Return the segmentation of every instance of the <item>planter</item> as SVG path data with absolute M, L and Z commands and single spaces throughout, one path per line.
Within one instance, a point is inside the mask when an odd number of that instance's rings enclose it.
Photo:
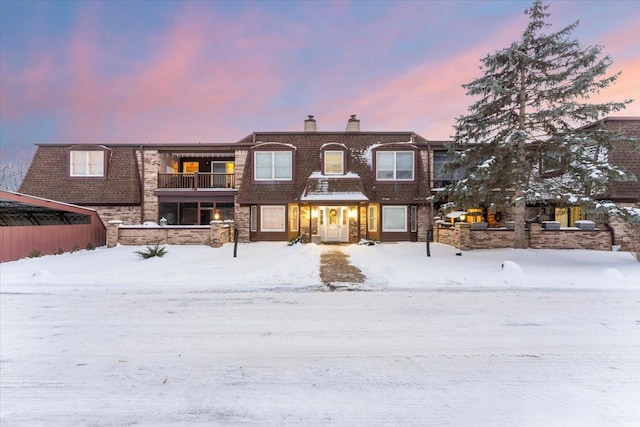
M 473 223 L 471 229 L 474 230 L 483 230 L 487 229 L 488 225 L 488 223 L 486 222 L 476 222 L 478 223 Z
M 559 230 L 560 228 L 560 222 L 558 221 L 543 221 L 542 224 L 542 228 L 546 230 Z
M 582 230 L 585 230 L 590 231 L 595 230 L 595 222 L 590 220 L 580 220 L 575 222 L 576 227 Z

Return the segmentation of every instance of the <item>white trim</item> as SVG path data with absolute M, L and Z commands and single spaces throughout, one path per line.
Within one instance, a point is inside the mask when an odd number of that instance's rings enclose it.
M 72 177 L 105 177 L 105 150 L 69 150 L 69 175 Z M 100 153 L 101 158 L 99 163 L 91 163 L 91 157 L 90 153 Z M 74 165 L 79 165 L 84 164 L 85 173 L 77 173 L 75 169 Z M 101 166 L 98 173 L 92 173 L 93 167 L 97 165 Z
M 337 175 L 339 176 L 344 175 L 344 154 L 345 154 L 344 150 L 323 150 L 323 156 L 324 160 L 323 169 L 325 175 L 330 175 L 332 176 Z M 327 172 L 327 154 L 340 154 L 340 172 Z M 337 164 L 337 162 L 334 163 Z
M 377 181 L 413 181 L 415 178 L 415 171 L 416 167 L 415 156 L 415 151 L 376 151 L 376 168 L 375 175 Z M 397 155 L 400 153 L 407 153 L 411 154 L 412 159 L 411 170 L 411 178 L 397 178 L 398 172 L 397 166 L 398 164 Z M 379 177 L 380 170 L 379 168 L 380 164 L 379 156 L 384 153 L 385 154 L 393 154 L 392 174 L 392 178 Z
M 254 151 L 253 166 L 253 177 L 255 181 L 293 181 L 293 151 Z M 270 177 L 257 177 L 257 160 L 258 154 L 271 155 L 271 173 Z M 288 173 L 288 177 L 276 177 L 276 154 L 280 154 L 280 153 L 289 155 Z

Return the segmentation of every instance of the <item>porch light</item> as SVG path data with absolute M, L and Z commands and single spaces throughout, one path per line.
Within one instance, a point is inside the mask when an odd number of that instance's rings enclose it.
M 216 221 L 221 219 L 221 215 L 219 210 L 216 210 L 214 214 L 214 217 L 213 217 Z
M 349 218 L 353 219 L 357 218 L 357 209 L 354 208 L 349 210 Z

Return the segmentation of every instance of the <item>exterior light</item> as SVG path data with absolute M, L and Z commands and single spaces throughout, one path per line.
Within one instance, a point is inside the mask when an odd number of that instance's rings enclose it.
M 216 210 L 214 214 L 214 220 L 220 220 L 221 216 L 220 212 L 218 211 L 220 210 Z

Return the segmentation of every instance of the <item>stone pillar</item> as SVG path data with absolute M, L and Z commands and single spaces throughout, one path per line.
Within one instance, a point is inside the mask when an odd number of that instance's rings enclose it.
M 160 162 L 160 158 L 158 150 L 144 148 L 144 157 L 141 159 L 144 163 L 144 174 L 143 178 L 144 182 L 144 194 L 143 192 L 144 202 L 143 221 L 149 221 L 158 222 L 159 208 L 158 198 L 155 194 L 158 184 L 158 177 Z
M 222 229 L 223 222 L 220 220 L 214 220 L 210 221 L 210 225 L 211 233 L 210 243 L 212 247 L 218 247 L 222 246 L 223 242 L 222 237 L 223 239 L 222 233 L 223 227 Z
M 540 223 L 531 223 L 529 226 L 529 247 L 534 249 L 538 249 L 542 248 L 542 228 Z
M 471 243 L 471 224 L 464 222 L 459 222 L 455 224 L 458 243 L 457 248 L 463 251 L 472 250 Z
M 239 230 L 239 234 L 238 241 L 245 243 L 250 241 L 250 206 L 244 206 L 240 207 L 236 204 L 235 219 L 235 225 Z
M 433 226 L 431 218 L 432 217 L 431 210 L 427 205 L 422 205 L 418 207 L 417 217 L 418 223 L 418 227 L 417 242 L 426 242 L 427 238 L 427 233 L 430 226 Z
M 107 247 L 109 248 L 117 246 L 119 238 L 119 228 L 123 221 L 119 220 L 112 220 L 107 223 Z

